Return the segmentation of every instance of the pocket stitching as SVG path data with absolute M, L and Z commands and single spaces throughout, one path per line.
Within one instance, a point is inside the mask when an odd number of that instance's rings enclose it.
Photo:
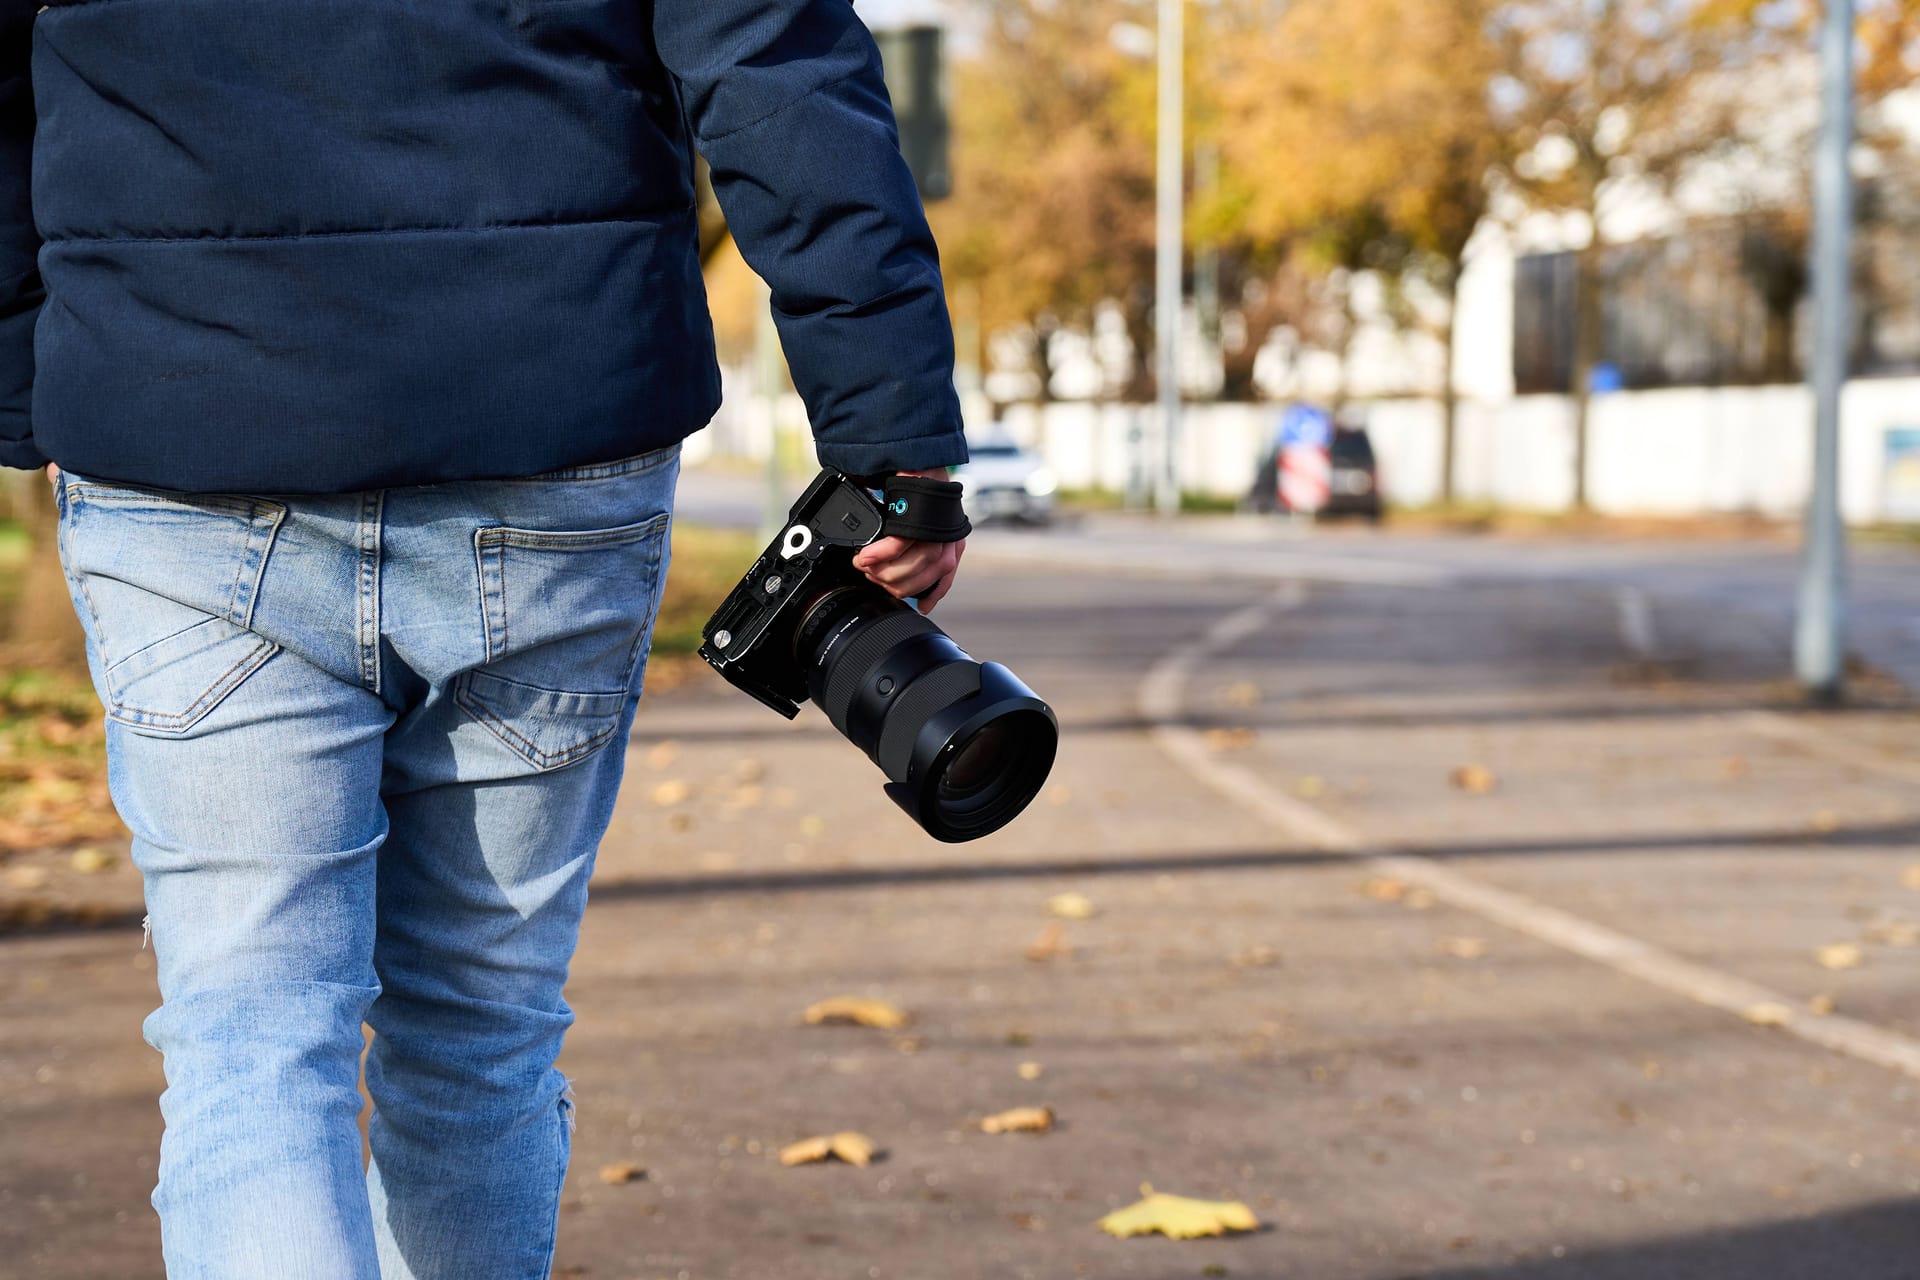
M 538 768 L 544 770 L 553 769 L 591 753 L 611 738 L 618 728 L 618 718 L 588 738 L 559 752 L 546 752 L 496 715 L 472 694 L 471 672 L 460 680 L 455 696 L 455 702 L 509 746 Z M 545 694 L 565 691 L 537 690 Z M 576 696 L 623 696 L 609 694 Z
M 153 507 L 181 513 L 213 513 L 241 520 L 246 532 L 224 613 L 206 613 L 207 620 L 220 620 L 251 634 L 251 618 L 267 556 L 287 512 L 285 505 L 267 500 L 223 495 L 197 496 L 190 502 L 155 490 L 73 480 L 62 484 L 68 518 L 60 529 L 67 561 L 70 565 L 80 508 L 88 503 L 106 507 Z M 195 629 L 200 623 L 150 642 L 109 664 L 105 661 L 112 647 L 85 575 L 69 570 L 66 575 L 83 601 L 101 659 L 101 682 L 110 702 L 105 709 L 109 718 L 130 726 L 181 734 L 194 726 L 282 647 L 257 635 L 258 642 L 180 712 L 157 712 L 128 705 L 112 681 L 112 673 L 140 654 Z M 234 617 L 250 564 L 255 572 L 242 617 Z M 267 521 L 264 539 L 258 526 L 263 517 Z
M 476 530 L 474 540 L 481 593 L 483 640 L 488 663 L 507 653 L 509 620 L 505 596 L 504 548 L 510 546 L 538 549 L 584 550 L 624 546 L 652 538 L 653 544 L 645 571 L 657 595 L 659 571 L 672 512 L 667 510 L 645 521 L 611 530 L 563 531 L 536 531 L 493 525 Z M 605 728 L 559 752 L 546 752 L 487 708 L 472 691 L 477 669 L 463 674 L 456 682 L 454 702 L 535 768 L 545 771 L 575 762 L 604 746 L 619 728 L 618 714 Z M 585 697 L 632 698 L 632 682 L 640 662 L 640 652 L 653 632 L 652 618 L 638 630 L 624 661 L 624 691 L 587 693 L 534 686 L 488 672 L 489 678 L 541 693 Z M 493 647 L 494 621 L 489 608 L 490 592 L 499 616 L 500 649 Z M 488 550 L 493 551 L 495 586 L 488 581 Z
M 177 713 L 152 712 L 126 706 L 115 693 L 115 705 L 107 711 L 110 718 L 127 725 L 179 733 L 191 728 L 280 650 L 281 645 L 264 639 L 260 640 L 219 677 L 188 707 Z

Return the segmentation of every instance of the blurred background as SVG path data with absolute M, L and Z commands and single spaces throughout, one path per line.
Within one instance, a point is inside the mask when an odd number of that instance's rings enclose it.
M 1920 3 L 1880 0 L 1829 8 L 1769 0 L 862 0 L 943 255 L 973 460 L 961 473 L 977 532 L 939 622 L 977 658 L 1008 663 L 1060 713 L 1062 752 L 1042 797 L 1000 834 L 958 847 L 925 838 L 880 793 L 880 775 L 811 708 L 790 725 L 721 682 L 694 656 L 702 626 L 814 471 L 809 435 L 755 279 L 706 201 L 702 242 L 727 391 L 720 418 L 686 444 L 667 599 L 568 997 L 580 1017 L 563 1060 L 580 1106 L 555 1275 L 630 1280 L 842 1277 L 1871 1278 L 1920 1277 L 1920 113 Z M 0 1277 L 159 1276 L 152 1188 L 163 1078 L 137 1027 L 156 1000 L 137 877 L 106 794 L 104 749 L 38 476 L 0 482 Z M 1240 1206 L 1257 1227 L 1182 1241 L 1101 1230 L 1142 1188 Z M 782 1163 L 789 1144 L 853 1131 L 877 1149 L 871 1163 Z

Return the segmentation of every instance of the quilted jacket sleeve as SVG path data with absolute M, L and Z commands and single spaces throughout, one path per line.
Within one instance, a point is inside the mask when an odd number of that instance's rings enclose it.
M 47 463 L 32 445 L 30 405 L 34 366 L 33 330 L 44 296 L 36 261 L 40 242 L 33 224 L 30 197 L 30 160 L 35 121 L 29 71 L 29 49 L 38 0 L 0 0 L 0 464 L 30 469 Z
M 967 457 L 953 382 L 953 342 L 935 248 L 913 180 L 903 159 L 875 43 L 847 0 L 654 0 L 654 38 L 665 65 L 678 82 L 698 146 L 711 167 L 715 191 L 745 258 L 771 286 L 775 321 L 798 388 L 807 404 L 822 463 L 854 475 L 960 464 Z

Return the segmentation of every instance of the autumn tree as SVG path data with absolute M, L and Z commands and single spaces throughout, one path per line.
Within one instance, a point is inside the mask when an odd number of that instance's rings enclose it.
M 1613 203 L 1621 198 L 1662 199 L 1703 162 L 1744 147 L 1755 76 L 1778 60 L 1794 20 L 1782 9 L 1736 0 L 1518 0 L 1500 7 L 1495 25 L 1504 64 L 1495 89 L 1503 123 L 1514 144 L 1503 176 L 1530 210 L 1577 214 L 1589 233 L 1577 253 L 1569 393 L 1574 407 L 1574 506 L 1587 507 L 1588 424 L 1592 375 L 1603 354 L 1605 232 Z
M 932 211 L 948 280 L 977 286 L 982 324 L 989 332 L 1021 329 L 1029 334 L 1043 395 L 1048 394 L 1050 338 L 1057 327 L 1089 327 L 1096 309 L 1105 302 L 1120 307 L 1134 351 L 1128 393 L 1144 398 L 1151 388 L 1153 228 L 1153 66 L 1114 38 L 1115 27 L 1151 17 L 1151 7 L 1132 0 L 981 0 L 979 48 L 954 68 L 953 196 Z

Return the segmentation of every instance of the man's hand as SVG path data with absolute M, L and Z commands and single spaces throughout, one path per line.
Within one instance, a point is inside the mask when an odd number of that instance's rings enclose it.
M 964 539 L 950 543 L 915 541 L 894 537 L 884 537 L 856 552 L 853 563 L 867 578 L 896 598 L 918 597 L 919 612 L 930 613 L 951 588 L 966 544 Z M 897 474 L 944 480 L 948 474 L 943 467 Z

